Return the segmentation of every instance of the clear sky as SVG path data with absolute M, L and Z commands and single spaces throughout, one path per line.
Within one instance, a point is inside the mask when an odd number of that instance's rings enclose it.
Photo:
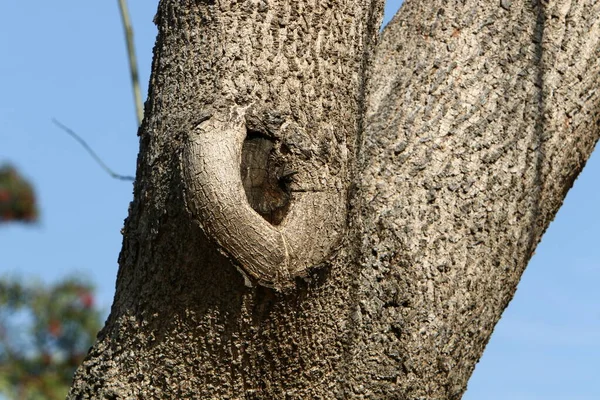
M 50 122 L 55 117 L 82 135 L 113 169 L 122 174 L 134 175 L 138 142 L 124 40 L 116 1 L 95 1 L 58 0 L 50 2 L 5 1 L 0 4 L 0 15 L 4 16 L 0 30 L 0 162 L 11 162 L 35 184 L 41 210 L 41 222 L 36 226 L 0 225 L 0 275 L 17 274 L 25 279 L 52 282 L 72 274 L 87 277 L 97 284 L 98 303 L 108 312 L 114 291 L 123 222 L 132 196 L 132 183 L 112 179 L 96 165 L 78 144 Z M 558 216 L 549 229 L 524 275 L 517 294 L 498 325 L 482 359 L 476 369 L 464 399 L 557 400 L 600 400 L 600 387 L 597 383 L 600 357 L 600 206 L 600 156 L 597 150 L 568 196 Z M 144 95 L 146 93 L 156 29 L 152 21 L 158 1 L 130 1 Z M 390 19 L 400 5 L 401 0 L 388 0 L 386 20 Z

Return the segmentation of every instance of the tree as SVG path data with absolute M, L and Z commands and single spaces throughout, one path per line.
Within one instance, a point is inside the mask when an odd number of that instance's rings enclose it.
M 33 222 L 37 220 L 38 214 L 34 191 L 30 183 L 21 176 L 15 168 L 7 164 L 8 165 L 0 165 L 0 223 L 12 221 Z
M 0 393 L 12 399 L 63 399 L 67 393 L 75 370 L 92 344 L 100 326 L 100 312 L 94 307 L 93 286 L 76 279 L 72 278 L 44 287 L 30 282 L 24 283 L 14 279 L 3 278 L 0 282 Z
M 252 1 L 230 2 L 161 0 L 156 20 L 159 30 L 144 121 L 139 131 L 140 147 L 134 197 L 126 223 L 114 304 L 108 322 L 76 375 L 70 398 L 311 398 L 458 399 L 539 240 L 600 136 L 600 4 L 594 1 L 408 1 L 377 40 L 383 1 Z

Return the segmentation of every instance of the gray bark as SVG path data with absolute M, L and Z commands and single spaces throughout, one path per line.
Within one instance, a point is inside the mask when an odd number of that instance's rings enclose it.
M 144 124 L 140 130 L 140 151 L 134 197 L 126 224 L 115 299 L 107 324 L 76 375 L 69 398 L 459 399 L 501 313 L 511 299 L 524 267 L 600 136 L 600 5 L 593 1 L 408 1 L 382 35 L 376 54 L 372 55 L 383 1 L 161 1 L 157 16 L 159 30 Z

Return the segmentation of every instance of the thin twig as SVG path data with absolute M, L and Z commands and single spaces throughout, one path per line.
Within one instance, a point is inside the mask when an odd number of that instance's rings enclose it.
M 143 117 L 143 108 L 139 82 L 139 77 L 133 37 L 133 32 L 130 21 L 126 0 L 118 0 L 126 40 L 131 77 L 133 93 L 134 93 L 137 121 L 139 126 L 141 125 Z
M 84 148 L 99 165 L 106 172 L 112 177 L 116 179 L 131 181 L 134 181 L 134 177 L 130 176 L 122 175 L 116 173 L 105 164 L 102 160 L 82 138 L 72 130 L 57 120 L 53 118 L 52 122 L 72 137 L 84 147 Z

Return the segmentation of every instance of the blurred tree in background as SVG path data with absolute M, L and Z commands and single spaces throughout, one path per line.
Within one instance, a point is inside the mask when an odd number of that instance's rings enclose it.
M 94 306 L 93 286 L 78 279 L 71 278 L 52 285 L 30 284 L 17 279 L 5 279 L 0 279 L 0 397 L 5 396 L 11 399 L 64 399 L 70 386 L 75 369 L 83 359 L 101 327 L 100 313 Z
M 74 373 L 92 345 L 102 325 L 101 313 L 95 306 L 92 285 L 79 279 L 71 278 L 52 284 L 26 282 L 22 280 L 0 277 L 0 398 L 35 400 L 64 399 L 71 384 Z M 9 222 L 34 223 L 38 221 L 39 214 L 33 186 L 11 164 L 0 164 L 0 225 Z M 141 124 L 143 110 L 132 31 L 126 0 L 118 0 L 124 30 L 136 109 L 137 123 Z M 81 137 L 58 121 L 53 122 L 77 140 L 85 149 L 112 178 L 133 181 L 132 177 L 116 174 L 103 162 Z
M 29 182 L 20 175 L 15 168 L 9 165 L 2 165 L 0 168 L 0 222 L 14 221 L 31 222 L 37 221 L 38 214 L 34 192 L 32 187 Z

